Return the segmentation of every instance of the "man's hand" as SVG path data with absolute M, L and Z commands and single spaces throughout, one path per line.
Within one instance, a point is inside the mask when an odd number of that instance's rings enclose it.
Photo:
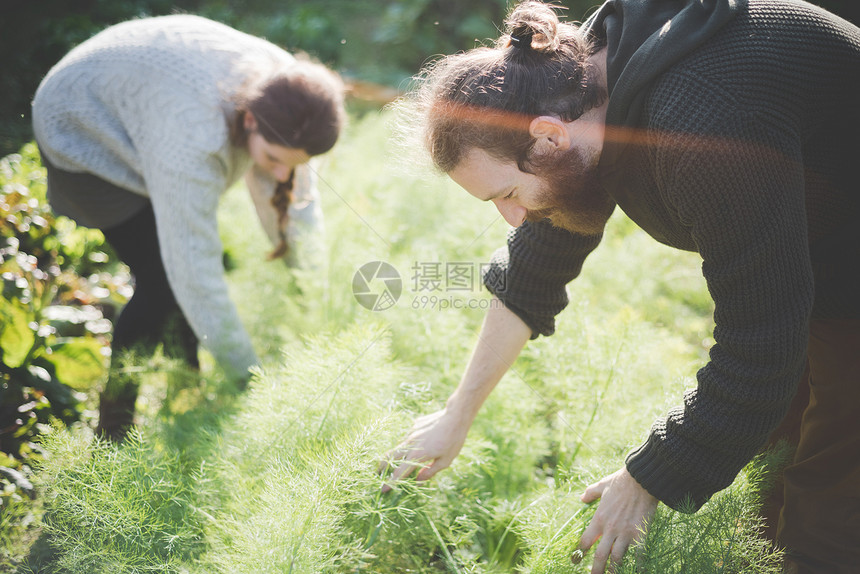
M 578 549 L 583 553 L 587 551 L 600 539 L 595 554 L 591 574 L 604 574 L 608 559 L 611 573 L 619 565 L 625 553 L 631 544 L 640 540 L 656 510 L 658 500 L 646 491 L 629 473 L 625 467 L 618 471 L 587 487 L 581 498 L 583 502 L 588 503 L 601 499 L 597 510 L 591 522 L 582 535 Z
M 416 469 L 420 469 L 416 477 L 417 480 L 427 480 L 439 471 L 448 467 L 460 451 L 465 441 L 471 422 L 470 418 L 457 415 L 446 409 L 417 418 L 405 440 L 395 449 L 389 453 L 385 460 L 380 463 L 379 471 L 383 472 L 395 464 L 389 483 L 383 486 L 383 492 L 389 491 L 393 484 L 413 473 Z
M 471 425 L 484 401 L 516 358 L 531 335 L 531 329 L 516 315 L 494 298 L 485 319 L 476 345 L 463 378 L 455 391 L 448 399 L 444 409 L 417 419 L 407 437 L 380 465 L 380 472 L 395 466 L 390 482 L 383 487 L 383 491 L 388 491 L 394 483 L 420 469 L 416 478 L 424 481 L 443 469 L 448 467 L 461 450 Z

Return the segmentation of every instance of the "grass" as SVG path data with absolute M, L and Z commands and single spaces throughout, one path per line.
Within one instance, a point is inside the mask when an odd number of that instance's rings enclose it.
M 439 408 L 458 382 L 481 323 L 487 291 L 421 290 L 428 269 L 455 262 L 476 270 L 504 240 L 508 227 L 491 206 L 472 199 L 445 179 L 397 171 L 389 142 L 386 113 L 355 117 L 340 145 L 318 165 L 327 227 L 322 258 L 304 272 L 263 260 L 268 248 L 243 189 L 231 189 L 221 206 L 222 237 L 236 268 L 228 274 L 233 297 L 264 362 L 244 394 L 232 390 L 207 358 L 202 377 L 165 377 L 169 365 L 152 365 L 142 387 L 140 434 L 119 448 L 94 441 L 87 428 L 57 429 L 45 445 L 51 456 L 38 477 L 45 512 L 38 524 L 41 540 L 6 560 L 11 572 L 372 573 L 589 572 L 589 558 L 574 566 L 568 558 L 595 507 L 579 503 L 579 492 L 592 480 L 619 468 L 626 452 L 644 439 L 653 420 L 677 403 L 707 357 L 712 326 L 711 303 L 695 255 L 673 251 L 653 241 L 620 214 L 614 215 L 605 241 L 586 262 L 582 277 L 570 286 L 571 304 L 558 320 L 557 335 L 532 341 L 482 409 L 459 458 L 427 484 L 407 483 L 383 496 L 375 465 L 405 434 L 415 416 Z M 776 555 L 770 554 L 756 536 L 755 510 L 765 471 L 782 462 L 774 457 L 750 466 L 736 482 L 692 516 L 661 508 L 645 545 L 625 561 L 623 572 L 778 572 Z M 369 261 L 387 261 L 399 271 L 404 285 L 399 302 L 387 311 L 371 312 L 356 303 L 351 290 L 354 272 Z M 448 309 L 421 304 L 430 295 L 448 301 Z

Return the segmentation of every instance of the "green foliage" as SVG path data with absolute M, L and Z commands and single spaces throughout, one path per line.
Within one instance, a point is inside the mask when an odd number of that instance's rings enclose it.
M 120 447 L 93 440 L 88 433 L 55 432 L 44 442 L 52 456 L 43 463 L 40 479 L 50 496 L 45 522 L 58 556 L 44 571 L 185 572 L 283 572 L 304 573 L 389 572 L 585 572 L 586 565 L 571 565 L 570 555 L 594 510 L 577 500 L 587 474 L 561 478 L 553 485 L 536 479 L 503 497 L 486 478 L 487 468 L 503 467 L 511 456 L 480 428 L 456 464 L 431 484 L 407 483 L 386 495 L 379 491 L 384 479 L 375 473 L 376 465 L 415 409 L 421 410 L 427 395 L 417 395 L 402 382 L 412 369 L 390 358 L 389 335 L 385 330 L 352 327 L 332 337 L 314 338 L 287 353 L 285 363 L 296 367 L 259 371 L 235 413 L 217 427 L 198 429 L 197 440 L 170 448 L 155 435 L 145 439 L 137 435 Z M 760 493 L 767 490 L 766 471 L 785 463 L 784 453 L 777 452 L 752 464 L 737 482 L 694 515 L 660 510 L 642 547 L 629 554 L 620 572 L 776 573 L 779 559 L 757 535 L 756 510 Z M 520 415 L 520 405 L 509 400 L 483 416 L 498 424 Z M 525 453 L 516 463 L 527 471 L 537 463 L 538 455 Z
M 118 2 L 111 0 L 87 0 L 80 2 L 68 2 L 64 0 L 41 0 L 37 2 L 7 3 L 3 10 L 3 32 L 0 36 L 0 51 L 3 55 L 3 73 L 0 77 L 0 92 L 5 96 L 0 102 L 0 157 L 15 152 L 26 142 L 33 138 L 30 123 L 30 104 L 40 81 L 48 71 L 68 50 L 109 25 L 138 16 L 170 13 L 174 9 L 194 9 L 198 3 L 194 0 L 125 0 Z
M 4 54 L 4 72 L 0 77 L 0 92 L 5 96 L 0 105 L 0 156 L 13 152 L 33 137 L 30 125 L 30 103 L 40 80 L 68 50 L 105 27 L 135 17 L 167 14 L 178 11 L 195 13 L 218 20 L 250 33 L 265 37 L 287 49 L 308 52 L 350 77 L 398 86 L 417 72 L 421 65 L 437 55 L 468 49 L 496 38 L 511 0 L 475 0 L 468 2 L 453 0 L 366 0 L 359 2 L 348 0 L 294 0 L 286 3 L 274 0 L 89 0 L 83 2 L 69 2 L 65 0 L 41 0 L 37 2 L 19 2 L 4 8 L 4 28 L 0 38 L 0 53 Z M 596 9 L 600 2 L 580 0 L 566 0 L 555 3 L 567 8 L 566 18 L 581 22 Z M 855 23 L 859 22 L 856 5 L 852 0 L 816 0 L 818 4 Z
M 790 460 L 790 449 L 785 445 L 780 445 L 762 454 L 749 464 L 731 488 L 718 494 L 698 513 L 669 512 L 661 506 L 646 539 L 626 561 L 618 574 L 636 574 L 642 572 L 657 572 L 669 574 L 692 572 L 705 574 L 718 573 L 780 574 L 783 570 L 782 554 L 771 549 L 769 543 L 758 535 L 762 525 L 758 512 L 762 499 L 773 486 L 774 478 Z
M 119 447 L 96 442 L 88 431 L 56 431 L 43 443 L 49 454 L 37 476 L 45 505 L 43 547 L 37 544 L 18 572 L 230 572 L 357 573 L 361 572 L 580 573 L 590 571 L 589 556 L 576 566 L 569 559 L 595 508 L 578 500 L 584 486 L 620 467 L 625 453 L 642 440 L 652 421 L 677 402 L 707 354 L 712 310 L 696 255 L 673 251 L 654 242 L 619 214 L 612 219 L 605 243 L 593 254 L 570 291 L 571 305 L 558 320 L 556 336 L 532 341 L 480 411 L 459 458 L 427 484 L 408 481 L 384 495 L 377 464 L 401 438 L 415 416 L 439 408 L 459 380 L 484 311 L 479 308 L 431 308 L 413 304 L 426 293 L 412 277 L 417 263 L 456 261 L 480 265 L 503 240 L 508 228 L 491 206 L 472 200 L 447 180 L 394 170 L 384 115 L 368 114 L 352 123 L 342 143 L 318 166 L 328 233 L 323 241 L 327 258 L 304 272 L 265 261 L 265 241 L 246 193 L 239 186 L 228 193 L 221 211 L 223 241 L 237 264 L 228 276 L 231 290 L 264 363 L 242 395 L 231 391 L 212 368 L 179 389 L 168 388 L 161 365 L 151 367 L 141 383 L 141 434 Z M 641 549 L 627 555 L 622 572 L 771 573 L 780 559 L 758 536 L 757 502 L 782 459 L 772 457 L 750 466 L 738 480 L 692 516 L 661 508 Z M 350 289 L 356 268 L 374 259 L 391 262 L 404 280 L 399 303 L 382 313 L 358 306 Z M 488 294 L 476 285 L 459 300 L 484 302 Z
M 45 202 L 45 177 L 35 146 L 30 143 L 22 152 L 0 160 L 0 218 L 4 222 L 0 234 L 0 275 L 4 297 L 0 301 L 0 468 L 8 469 L 0 478 L 0 517 L 10 511 L 10 506 L 21 502 L 21 493 L 34 494 L 25 484 L 30 462 L 42 455 L 35 441 L 53 417 L 67 424 L 79 419 L 87 390 L 101 378 L 104 372 L 104 356 L 110 324 L 105 315 L 111 316 L 124 298 L 117 292 L 125 286 L 122 276 L 109 273 L 116 267 L 105 249 L 100 233 L 76 228 L 72 222 L 54 216 Z
M 57 561 L 51 566 L 61 572 L 181 572 L 181 564 L 198 553 L 202 532 L 191 502 L 193 495 L 174 454 L 161 452 L 149 447 L 138 433 L 132 432 L 126 445 L 120 448 L 111 443 L 92 440 L 91 434 L 58 431 L 44 438 L 45 447 L 53 455 L 42 462 L 45 477 L 50 477 L 48 508 L 44 522 L 45 530 L 51 534 L 51 544 L 56 551 Z

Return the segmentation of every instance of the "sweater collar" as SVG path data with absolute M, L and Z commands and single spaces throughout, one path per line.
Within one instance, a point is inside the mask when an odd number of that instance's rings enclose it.
M 607 0 L 601 7 L 582 27 L 598 44 L 607 46 L 607 81 L 610 100 L 607 115 L 607 124 L 635 127 L 641 114 L 646 90 L 654 80 L 682 58 L 701 45 L 725 25 L 746 4 L 748 0 Z

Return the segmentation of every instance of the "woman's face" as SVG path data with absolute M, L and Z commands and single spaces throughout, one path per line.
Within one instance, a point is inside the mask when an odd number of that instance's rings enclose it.
M 247 145 L 249 154 L 252 160 L 257 166 L 270 174 L 279 182 L 286 182 L 297 165 L 307 163 L 311 157 L 302 149 L 288 147 L 272 143 L 266 140 L 258 131 L 256 120 L 251 113 L 247 111 L 245 119 L 245 127 L 248 132 L 248 138 Z

